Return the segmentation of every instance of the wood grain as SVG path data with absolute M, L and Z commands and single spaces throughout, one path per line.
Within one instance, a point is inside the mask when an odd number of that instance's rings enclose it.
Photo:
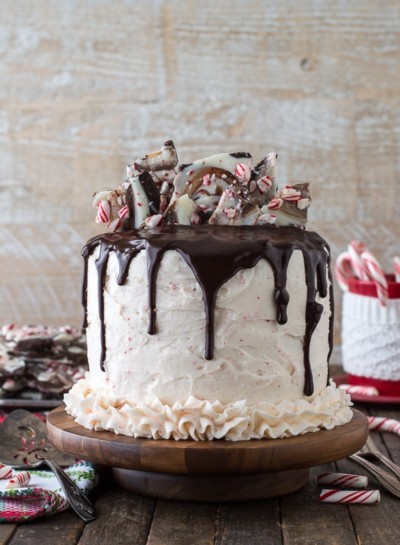
M 292 493 L 302 488 L 308 480 L 309 474 L 309 469 L 298 469 L 294 470 L 247 474 L 209 475 L 182 475 L 162 473 L 153 471 L 139 471 L 128 469 L 112 468 L 112 474 L 118 486 L 135 494 L 166 500 L 196 502 L 242 502 L 270 498 Z M 204 453 L 204 459 L 208 455 Z
M 317 484 L 317 476 L 326 471 L 336 471 L 333 463 L 312 468 L 310 478 L 307 485 L 297 494 L 287 496 L 280 499 L 283 541 L 287 545 L 336 545 L 357 545 L 349 512 L 346 506 L 338 505 L 332 510 L 332 505 L 319 503 L 319 494 L 320 488 Z
M 17 528 L 17 524 L 7 523 L 4 523 L 0 524 L 0 545 L 6 545 L 8 544 L 11 537 L 15 532 Z
M 38 543 L 42 545 L 54 545 L 55 543 L 64 544 L 77 543 L 84 527 L 84 522 L 72 512 L 68 512 L 57 514 L 51 517 L 37 520 L 29 524 L 19 525 L 11 541 L 11 545 L 22 545 Z
M 368 474 L 368 489 L 380 489 L 381 499 L 379 506 L 379 514 L 380 524 L 378 529 L 374 516 L 355 506 L 349 506 L 350 515 L 353 522 L 354 530 L 360 543 L 371 543 L 378 545 L 382 545 L 397 542 L 399 533 L 400 517 L 398 506 L 398 499 L 393 496 L 382 488 L 372 475 Z M 341 460 L 337 465 L 339 472 L 360 474 L 360 468 L 348 460 Z M 379 446 L 379 440 L 374 435 L 374 440 Z
M 170 502 L 139 498 L 117 488 L 107 472 L 101 475 L 100 486 L 95 492 L 97 520 L 86 525 L 80 535 L 76 524 L 84 524 L 70 511 L 28 524 L 14 525 L 0 524 L 0 545 L 40 545 L 58 543 L 65 545 L 100 545 L 104 543 L 148 545 L 185 545 L 189 543 L 195 545 L 259 545 L 263 544 L 286 545 L 385 545 L 397 543 L 400 526 L 398 501 L 382 490 L 381 503 L 372 506 L 329 504 L 319 504 L 318 499 L 319 487 L 316 481 L 318 475 L 323 472 L 340 470 L 360 473 L 359 468 L 346 459 L 313 468 L 308 484 L 297 492 L 286 497 L 262 501 L 231 504 L 215 504 Z M 392 459 L 396 459 L 399 439 L 395 434 L 373 432 L 374 440 Z M 395 405 L 382 407 L 372 403 L 355 406 L 359 410 L 377 416 L 388 416 L 400 419 L 400 414 Z M 379 486 L 372 477 L 368 476 L 370 489 Z M 11 537 L 15 529 L 15 538 Z
M 79 541 L 79 545 L 103 545 L 108 544 L 129 545 L 133 544 L 138 545 L 146 545 L 151 523 L 154 513 L 155 505 L 154 501 L 148 498 L 139 497 L 124 491 L 117 490 L 110 488 L 103 490 L 96 503 L 96 520 L 91 523 L 86 525 Z
M 397 1 L 346 0 L 251 1 L 229 0 L 129 2 L 125 0 L 82 2 L 36 0 L 34 10 L 27 10 L 23 0 L 3 0 L 0 24 L 0 204 L 0 322 L 81 323 L 79 296 L 81 269 L 78 253 L 85 239 L 98 232 L 90 202 L 93 191 L 116 187 L 123 180 L 126 163 L 159 146 L 167 137 L 175 140 L 182 163 L 219 151 L 249 150 L 258 161 L 267 151 L 277 150 L 280 161 L 280 183 L 305 180 L 312 182 L 311 228 L 315 228 L 331 242 L 335 257 L 351 239 L 360 238 L 369 244 L 387 269 L 399 248 L 400 229 L 397 209 L 400 193 L 398 160 L 400 113 L 400 14 Z M 337 290 L 336 342 L 340 339 L 340 294 Z
M 50 441 L 60 451 L 104 465 L 126 469 L 198 476 L 204 475 L 211 476 L 241 475 L 307 468 L 316 465 L 339 459 L 355 452 L 364 444 L 368 433 L 367 419 L 359 411 L 354 411 L 352 420 L 346 424 L 329 430 L 323 430 L 298 436 L 274 440 L 226 441 L 199 441 L 187 440 L 183 441 L 165 440 L 138 439 L 105 431 L 94 431 L 86 429 L 75 422 L 62 406 L 50 412 L 47 418 L 47 430 Z
M 215 545 L 229 545 L 233 544 L 238 545 L 263 545 L 268 544 L 281 545 L 283 542 L 282 538 L 279 499 L 270 499 L 256 502 L 250 502 L 235 504 L 221 504 L 218 509 L 216 520 L 216 526 Z
M 214 545 L 215 525 L 215 520 L 217 507 L 214 505 L 158 501 L 153 522 L 147 543 L 147 545 L 187 545 L 190 541 L 190 545 Z M 188 538 L 188 529 L 190 529 L 190 538 Z

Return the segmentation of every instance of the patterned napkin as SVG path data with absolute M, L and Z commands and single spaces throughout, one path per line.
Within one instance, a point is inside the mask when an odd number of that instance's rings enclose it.
M 57 479 L 52 471 L 42 470 L 33 470 L 29 472 L 31 476 L 29 484 L 26 487 L 9 490 L 5 490 L 8 479 L 0 480 L 0 522 L 27 522 L 42 516 L 54 514 L 69 508 L 69 503 L 66 499 Z M 68 475 L 74 480 L 82 491 L 87 495 L 93 489 L 97 482 L 97 473 L 94 465 L 89 462 L 83 461 L 79 461 L 65 470 Z M 13 473 L 18 474 L 18 470 Z

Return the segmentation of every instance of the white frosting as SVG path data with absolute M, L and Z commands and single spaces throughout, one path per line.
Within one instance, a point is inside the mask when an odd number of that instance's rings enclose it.
M 107 389 L 92 391 L 88 377 L 79 381 L 65 397 L 65 401 L 70 413 L 75 417 L 77 422 L 87 428 L 97 430 L 110 430 L 116 433 L 136 437 L 183 440 L 187 439 L 200 440 L 225 439 L 235 441 L 240 440 L 288 437 L 316 431 L 322 428 L 329 429 L 346 423 L 353 417 L 349 407 L 350 397 L 332 383 L 310 402 L 303 399 L 295 402 L 286 401 L 276 404 L 265 401 L 251 405 L 244 400 L 223 404 L 218 401 L 212 402 L 189 397 L 184 403 L 176 402 L 172 406 L 164 404 L 157 398 L 149 404 L 142 402 L 136 404 L 110 397 Z
M 106 343 L 105 371 L 100 369 L 100 322 L 98 316 L 96 250 L 88 262 L 88 352 L 90 373 L 85 382 L 78 384 L 66 398 L 67 410 L 85 427 L 111 430 L 133 436 L 211 439 L 223 437 L 235 440 L 253 437 L 279 437 L 298 434 L 347 422 L 352 417 L 344 396 L 332 386 L 327 388 L 330 307 L 329 297 L 316 299 L 325 307 L 310 344 L 310 359 L 315 391 L 308 399 L 303 395 L 305 374 L 303 359 L 305 324 L 306 290 L 303 254 L 295 249 L 289 263 L 287 287 L 290 298 L 287 324 L 277 325 L 273 272 L 268 262 L 262 258 L 255 267 L 240 271 L 222 286 L 218 294 L 215 313 L 215 343 L 214 358 L 208 362 L 204 357 L 205 335 L 205 315 L 201 289 L 190 268 L 176 251 L 169 251 L 164 254 L 156 281 L 157 334 L 147 334 L 148 313 L 147 256 L 143 250 L 131 262 L 127 283 L 122 286 L 117 285 L 118 265 L 115 254 L 110 252 L 104 296 Z

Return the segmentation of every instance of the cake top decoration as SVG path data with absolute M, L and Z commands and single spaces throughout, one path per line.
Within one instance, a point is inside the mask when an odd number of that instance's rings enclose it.
M 252 155 L 246 152 L 222 153 L 197 160 L 192 163 L 178 165 L 178 156 L 173 142 L 169 140 L 164 143 L 161 149 L 150 153 L 128 165 L 127 170 L 127 177 L 121 186 L 113 190 L 94 193 L 93 206 L 97 208 L 96 223 L 105 223 L 110 231 L 123 231 L 145 227 L 150 228 L 162 225 L 198 225 L 205 224 L 238 226 L 274 224 L 278 226 L 287 224 L 305 229 L 307 222 L 307 211 L 311 201 L 308 183 L 299 183 L 278 188 L 276 184 L 277 153 L 270 153 L 252 168 Z

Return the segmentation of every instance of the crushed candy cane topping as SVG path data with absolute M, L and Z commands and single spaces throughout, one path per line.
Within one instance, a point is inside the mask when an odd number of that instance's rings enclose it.
M 92 205 L 97 208 L 96 222 L 104 224 L 112 231 L 124 231 L 136 228 L 150 228 L 173 224 L 196 225 L 207 224 L 239 226 L 244 225 L 293 225 L 305 229 L 307 222 L 307 211 L 311 202 L 308 183 L 286 185 L 278 190 L 276 183 L 277 153 L 270 153 L 252 168 L 252 157 L 248 152 L 223 153 L 201 159 L 190 164 L 178 165 L 178 156 L 173 142 L 169 139 L 160 149 L 135 160 L 127 166 L 127 178 L 117 189 L 95 193 Z

